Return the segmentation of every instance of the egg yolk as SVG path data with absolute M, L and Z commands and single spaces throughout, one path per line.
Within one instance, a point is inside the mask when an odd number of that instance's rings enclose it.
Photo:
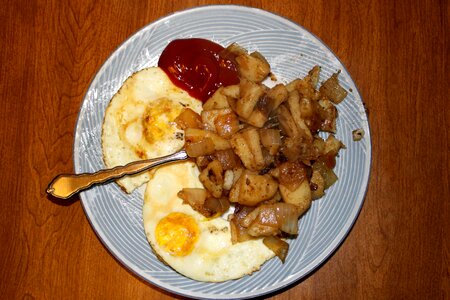
M 148 107 L 144 115 L 143 122 L 144 136 L 147 142 L 151 144 L 161 139 L 172 131 L 174 131 L 174 127 L 170 123 L 178 116 L 181 111 L 181 107 L 175 104 L 171 101 L 166 98 L 161 98 L 156 101 Z
M 155 235 L 157 243 L 167 252 L 174 256 L 186 256 L 191 252 L 199 236 L 199 228 L 194 218 L 186 214 L 178 212 L 173 212 L 160 220 L 155 229 Z

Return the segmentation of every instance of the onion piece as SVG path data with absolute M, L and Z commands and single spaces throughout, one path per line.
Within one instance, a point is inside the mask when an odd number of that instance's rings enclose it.
M 191 204 L 196 205 L 203 205 L 205 201 L 207 196 L 207 192 L 205 189 L 199 188 L 184 188 L 177 194 L 182 200 L 183 198 L 183 203 Z
M 214 153 L 215 149 L 213 141 L 209 138 L 204 138 L 204 139 L 194 142 L 186 141 L 185 145 L 185 149 L 189 157 L 197 157 L 209 155 Z
M 312 167 L 313 171 L 318 171 L 323 178 L 324 182 L 324 188 L 327 189 L 332 185 L 339 179 L 333 170 L 333 169 L 328 166 L 326 162 L 322 160 L 322 156 L 321 159 L 315 162 Z
M 277 257 L 284 263 L 289 249 L 289 244 L 279 238 L 272 236 L 268 236 L 263 239 L 263 241 L 264 245 L 274 252 Z
M 253 227 L 258 225 L 269 227 L 273 229 L 278 229 L 286 233 L 294 235 L 298 233 L 298 219 L 300 214 L 299 209 L 295 205 L 287 203 L 276 203 L 274 204 L 264 204 L 259 206 L 245 217 L 240 223 L 242 226 L 256 229 L 249 234 L 256 236 L 268 235 L 267 234 L 269 228 Z M 273 230 L 271 235 L 276 235 L 279 231 Z M 257 230 L 261 230 L 261 235 L 256 235 Z
M 221 163 L 223 169 L 226 170 L 230 170 L 235 169 L 241 167 L 242 164 L 239 158 L 232 149 L 229 149 L 225 150 L 221 150 L 216 152 L 215 155 L 216 159 Z
M 183 204 L 188 204 L 196 211 L 200 213 L 204 216 L 208 218 L 220 216 L 229 209 L 230 205 L 228 199 L 224 198 L 214 198 L 210 196 L 207 190 L 199 188 L 184 188 L 177 194 L 179 198 L 183 199 Z
M 297 162 L 285 162 L 278 167 L 280 171 L 280 175 L 278 179 L 280 184 L 286 187 L 292 191 L 296 190 L 299 185 L 306 179 L 307 174 L 305 166 L 301 163 Z
M 228 108 L 229 106 L 226 95 L 222 93 L 224 88 L 223 86 L 216 90 L 216 91 L 203 105 L 203 110 L 208 110 L 217 109 Z
M 271 155 L 275 155 L 278 151 L 279 150 L 282 143 L 281 142 L 281 138 L 280 133 L 278 129 L 266 129 L 264 128 L 259 130 L 260 137 L 261 143 L 269 152 Z
M 205 189 L 197 188 L 183 188 L 182 190 L 178 192 L 177 196 L 183 200 L 183 204 L 189 204 L 194 210 L 199 211 L 200 211 L 204 204 L 207 196 L 207 192 Z
M 174 121 L 178 126 L 180 128 L 184 130 L 187 128 L 201 128 L 202 124 L 200 115 L 191 109 L 189 108 L 185 108 L 177 117 Z
M 255 239 L 247 233 L 247 229 L 241 224 L 242 220 L 254 209 L 254 207 L 250 207 L 237 204 L 235 207 L 235 210 L 233 214 L 229 216 L 232 243 L 234 244 L 238 242 L 243 242 L 248 240 Z
M 280 226 L 280 230 L 286 233 L 294 235 L 298 233 L 298 220 L 300 215 L 300 211 L 296 205 L 287 203 L 278 203 L 274 204 L 276 211 L 276 215 Z
M 348 94 L 346 90 L 340 86 L 338 79 L 339 71 L 338 73 L 334 73 L 331 77 L 324 82 L 320 88 L 320 92 L 328 98 L 333 102 L 337 104 L 341 102 L 347 95 Z
M 210 216 L 208 217 L 215 216 L 220 216 L 230 208 L 230 203 L 227 198 L 222 197 L 218 198 L 209 197 L 205 200 L 204 205 L 204 209 L 209 212 L 210 212 Z
M 222 195 L 224 179 L 223 178 L 223 170 L 222 166 L 218 160 L 214 160 L 209 163 L 207 167 L 203 169 L 199 176 L 199 179 L 206 189 L 216 198 L 220 198 Z

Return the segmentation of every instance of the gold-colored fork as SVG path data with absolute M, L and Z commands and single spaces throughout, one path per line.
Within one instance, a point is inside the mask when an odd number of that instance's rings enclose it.
M 81 191 L 89 188 L 94 185 L 102 183 L 128 175 L 136 174 L 159 166 L 177 161 L 187 160 L 188 156 L 184 149 L 170 155 L 152 159 L 138 161 L 130 163 L 124 166 L 119 166 L 109 169 L 100 170 L 94 173 L 70 174 L 61 174 L 54 178 L 47 188 L 47 193 L 57 198 L 66 199 Z

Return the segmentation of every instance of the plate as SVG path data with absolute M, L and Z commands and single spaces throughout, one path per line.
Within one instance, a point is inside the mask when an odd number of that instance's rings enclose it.
M 205 283 L 192 280 L 180 275 L 159 261 L 152 252 L 145 236 L 142 220 L 142 188 L 127 196 L 115 183 L 98 186 L 81 193 L 81 202 L 88 219 L 99 238 L 112 254 L 127 268 L 148 282 L 173 293 L 193 298 L 240 299 L 264 295 L 298 282 L 325 261 L 343 241 L 356 219 L 363 203 L 369 176 L 371 157 L 371 145 L 368 121 L 360 94 L 346 69 L 329 48 L 315 36 L 300 26 L 282 17 L 263 10 L 241 6 L 215 5 L 194 8 L 172 14 L 156 21 L 141 29 L 122 44 L 103 65 L 93 80 L 86 94 L 80 110 L 76 128 L 74 146 L 74 161 L 76 173 L 93 172 L 105 167 L 102 160 L 101 139 L 101 128 L 105 110 L 110 100 L 128 76 L 143 68 L 156 65 L 161 52 L 172 39 L 198 37 L 212 40 L 225 46 L 235 41 L 250 51 L 258 50 L 266 57 L 279 81 L 286 82 L 305 75 L 316 63 L 322 67 L 321 81 L 340 69 L 340 83 L 350 94 L 338 107 L 337 137 L 348 147 L 340 152 L 335 170 L 339 178 L 338 182 L 328 190 L 325 197 L 314 202 L 311 208 L 299 221 L 299 237 L 291 242 L 289 254 L 284 265 L 277 259 L 273 259 L 262 266 L 261 270 L 250 276 L 222 283 Z M 360 128 L 366 132 L 364 138 L 356 143 L 352 139 L 352 131 Z

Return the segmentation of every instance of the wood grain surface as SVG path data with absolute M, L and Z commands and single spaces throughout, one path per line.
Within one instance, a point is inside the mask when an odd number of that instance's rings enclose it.
M 113 258 L 94 233 L 77 198 L 67 204 L 49 199 L 45 192 L 48 183 L 59 173 L 73 171 L 72 150 L 75 124 L 81 102 L 90 82 L 108 56 L 129 36 L 147 24 L 167 14 L 190 7 L 215 3 L 240 4 L 262 8 L 293 20 L 318 36 L 334 51 L 348 69 L 358 87 L 368 109 L 372 135 L 373 157 L 370 181 L 364 205 L 355 225 L 343 244 L 324 265 L 301 282 L 266 297 L 274 299 L 450 299 L 450 256 L 449 129 L 450 123 L 449 74 L 449 1 L 393 1 L 389 0 L 373 1 L 302 1 L 118 1 L 88 0 L 2 1 L 0 7 L 0 91 L 2 107 L 0 111 L 1 132 L 0 213 L 0 299 L 171 299 L 176 297 L 139 279 Z

